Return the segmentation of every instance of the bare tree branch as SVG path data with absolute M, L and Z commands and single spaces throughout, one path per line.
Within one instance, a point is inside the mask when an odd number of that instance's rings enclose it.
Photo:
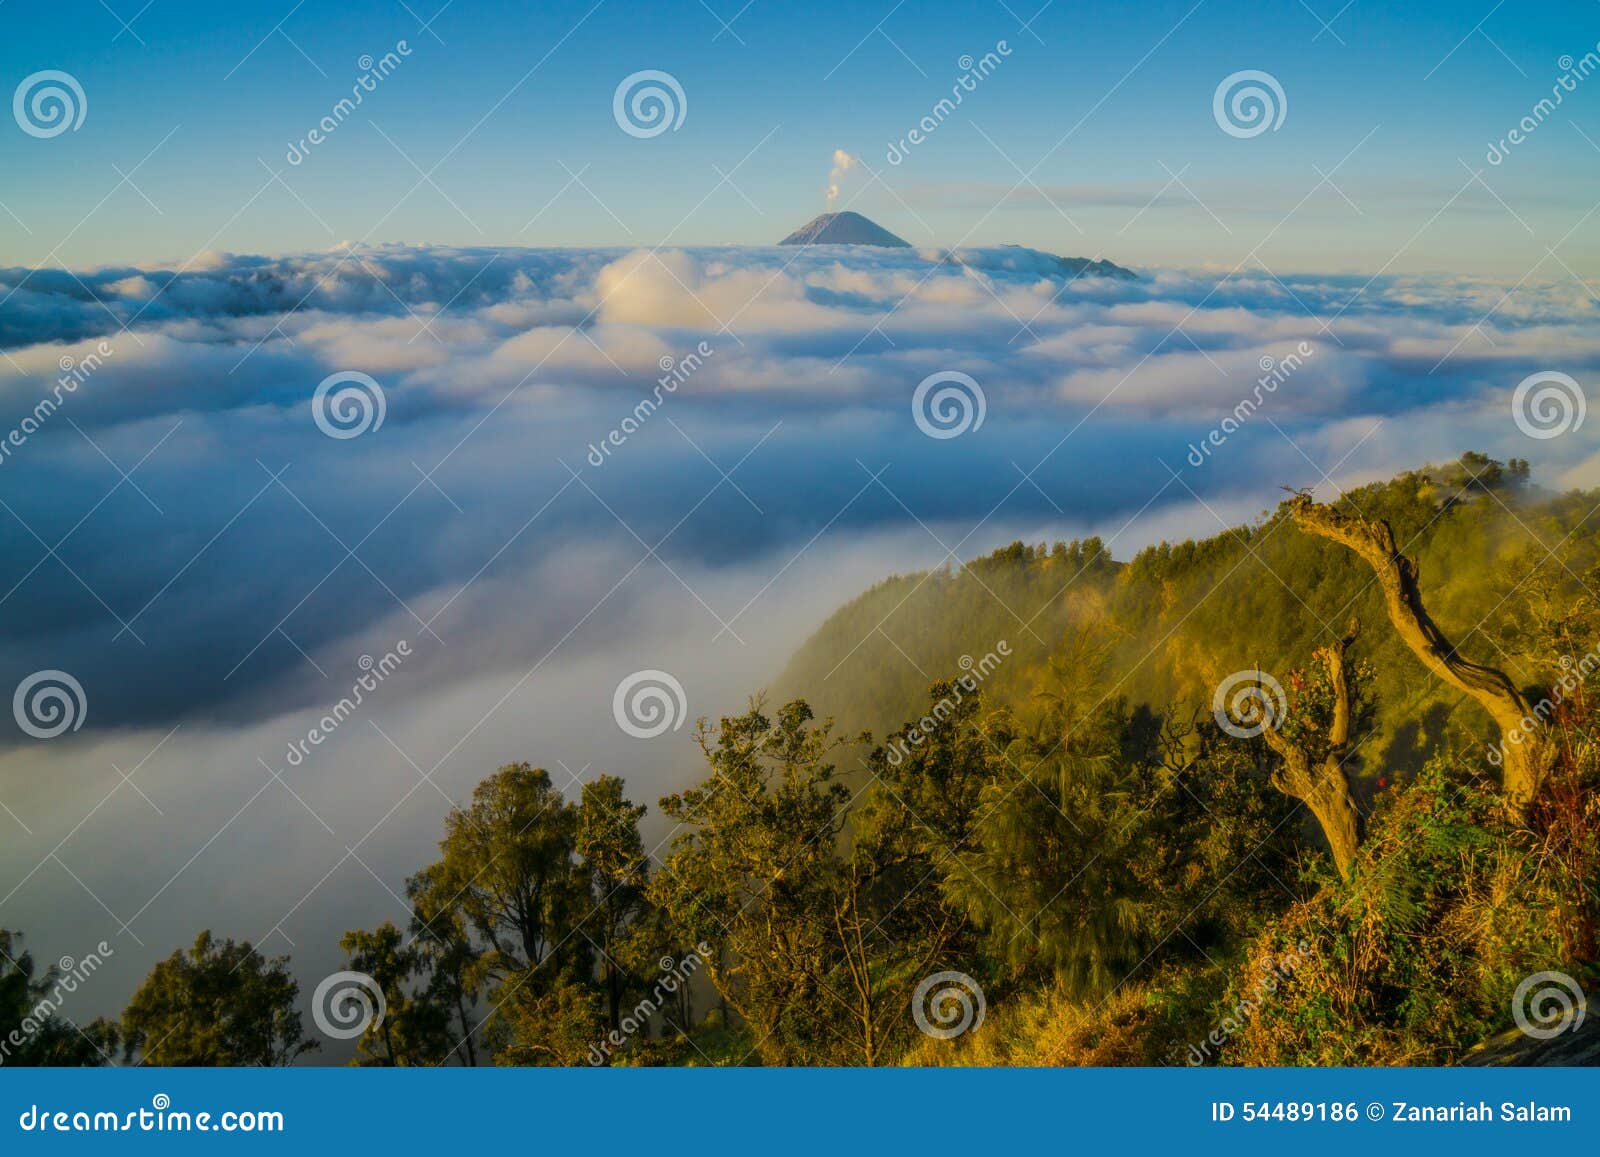
M 1285 737 L 1281 730 L 1282 720 L 1270 720 L 1261 736 L 1284 763 L 1272 776 L 1273 786 L 1305 803 L 1322 828 L 1340 874 L 1347 879 L 1361 841 L 1361 819 L 1355 805 L 1344 765 L 1354 711 L 1345 655 L 1359 633 L 1359 624 L 1353 619 L 1345 636 L 1331 646 L 1318 650 L 1315 657 L 1326 665 L 1334 697 L 1333 717 L 1328 734 L 1328 747 L 1319 761 L 1303 746 Z
M 1398 550 L 1390 524 L 1347 515 L 1302 493 L 1289 500 L 1290 513 L 1301 529 L 1347 547 L 1373 567 L 1383 594 L 1388 616 L 1404 642 L 1437 677 L 1481 703 L 1502 734 L 1504 790 L 1513 807 L 1523 811 L 1531 801 L 1549 764 L 1548 743 L 1530 726 L 1531 706 L 1509 677 L 1498 668 L 1473 662 L 1461 656 L 1427 613 L 1421 597 L 1416 563 Z

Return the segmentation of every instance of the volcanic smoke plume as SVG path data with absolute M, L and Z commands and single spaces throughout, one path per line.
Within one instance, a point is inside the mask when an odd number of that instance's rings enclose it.
M 827 208 L 832 211 L 840 191 L 840 186 L 846 174 L 857 162 L 857 158 L 842 149 L 835 149 L 826 190 Z

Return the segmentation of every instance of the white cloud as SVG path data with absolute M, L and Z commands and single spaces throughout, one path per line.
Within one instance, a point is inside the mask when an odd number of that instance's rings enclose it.
M 0 877 L 19 878 L 137 761 L 180 723 L 167 754 L 139 776 L 173 817 L 164 821 L 125 788 L 65 858 L 127 916 L 261 784 L 270 763 L 347 678 L 358 657 L 403 634 L 419 645 L 375 719 L 426 768 L 448 754 L 442 782 L 454 799 L 508 758 L 626 773 L 649 801 L 675 772 L 605 730 L 610 684 L 636 666 L 668 667 L 698 686 L 694 710 L 727 711 L 776 673 L 791 647 L 836 604 L 883 575 L 939 562 L 946 541 L 970 558 L 1010 539 L 1115 532 L 1167 487 L 1116 545 L 1121 556 L 1153 537 L 1211 533 L 1216 524 L 1167 474 L 1275 361 L 1307 341 L 1316 352 L 1188 481 L 1225 517 L 1249 517 L 1289 486 L 1368 478 L 1472 448 L 1532 459 L 1539 481 L 1596 482 L 1595 418 L 1567 437 L 1534 444 L 1510 422 L 1510 393 L 1524 374 L 1549 367 L 1600 383 L 1595 304 L 1572 284 L 1512 287 L 1481 279 L 1359 279 L 1147 272 L 1137 281 L 1072 276 L 1054 257 L 1027 250 L 488 250 L 396 246 L 277 258 L 215 254 L 185 270 L 0 271 L 0 439 L 103 340 L 115 352 L 0 464 L 0 688 L 46 666 L 77 672 L 92 704 L 85 732 L 62 747 L 0 742 L 0 795 L 38 834 L 6 843 Z M 239 830 L 142 925 L 157 956 L 204 924 L 258 938 L 343 851 L 276 785 Z M 407 762 L 361 722 L 296 787 L 352 841 L 417 781 Z M 971 373 L 987 395 L 984 427 L 945 443 L 921 436 L 908 411 L 915 384 L 940 369 Z M 347 442 L 324 437 L 311 417 L 312 390 L 340 369 L 373 374 L 387 398 L 384 426 Z M 399 913 L 365 869 L 351 869 L 287 931 L 330 959 L 331 932 Z M 54 944 L 107 919 L 70 878 L 52 869 L 33 876 L 7 917 Z M 428 857 L 443 801 L 426 786 L 385 830 L 372 865 L 392 888 Z M 674 389 L 655 398 L 664 358 L 680 361 L 703 342 L 712 352 Z M 627 435 L 596 468 L 588 453 L 613 432 Z

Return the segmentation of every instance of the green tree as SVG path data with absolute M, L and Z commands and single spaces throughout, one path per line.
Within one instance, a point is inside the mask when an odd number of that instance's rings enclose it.
M 416 986 L 412 982 L 428 969 L 428 961 L 416 943 L 407 944 L 402 930 L 387 920 L 373 931 L 356 930 L 346 933 L 339 944 L 348 955 L 347 968 L 370 976 L 384 995 L 384 1015 L 373 1020 L 361 1037 L 358 1047 L 361 1063 L 385 1066 L 412 1066 L 433 1063 L 447 1055 L 450 1006 L 436 999 L 429 985 Z
M 876 789 L 868 822 L 909 824 L 918 834 L 918 843 L 929 855 L 940 859 L 970 848 L 983 787 L 997 776 L 1005 750 L 1015 738 L 1014 724 L 1008 712 L 984 713 L 982 696 L 972 675 L 934 682 L 928 689 L 929 711 L 907 723 L 871 755 L 869 763 Z
M 851 840 L 835 914 L 847 996 L 840 1011 L 854 1040 L 856 1058 L 869 1065 L 891 1059 L 905 1044 L 916 1022 L 908 1015 L 917 985 L 932 972 L 953 970 L 985 975 L 989 970 L 979 947 L 977 930 L 960 907 L 946 897 L 940 885 L 955 859 L 972 856 L 984 788 L 1000 774 L 1005 750 L 1015 737 L 1010 712 L 985 712 L 977 678 L 970 674 L 934 682 L 928 689 L 928 710 L 893 734 L 867 758 L 872 782 L 852 819 Z
M 1139 805 L 1137 761 L 1129 758 L 1130 726 L 1125 708 L 1102 691 L 1109 648 L 1103 644 L 1075 636 L 1050 663 L 1050 678 L 1036 696 L 1041 706 L 1030 731 L 1017 737 L 995 762 L 998 774 L 981 790 L 972 836 L 974 851 L 944 860 L 946 895 L 988 934 L 988 947 L 996 958 L 1020 972 L 1039 969 L 1075 991 L 1103 991 L 1138 963 L 1151 928 L 1144 903 L 1148 895 L 1135 873 L 1149 811 Z
M 616 776 L 603 775 L 583 785 L 577 816 L 575 847 L 588 883 L 586 902 L 589 911 L 581 926 L 595 944 L 610 1029 L 619 1029 L 624 1003 L 637 986 L 626 965 L 630 940 L 647 910 L 648 863 L 638 825 L 647 808 L 632 804 L 625 798 L 623 781 Z
M 170 1066 L 284 1066 L 320 1046 L 303 1034 L 300 1014 L 294 1009 L 299 986 L 289 973 L 287 957 L 265 958 L 249 942 L 217 941 L 208 930 L 200 933 L 193 947 L 158 963 L 135 993 L 121 1020 L 122 1043 L 128 1060 L 138 1056 L 147 1064 Z
M 99 1019 L 83 1027 L 59 1013 L 60 1003 L 78 989 L 79 979 L 72 970 L 64 974 L 53 965 L 39 972 L 31 954 L 22 947 L 22 934 L 0 928 L 0 1046 L 5 1064 L 32 1066 L 97 1066 L 108 1062 L 116 1046 L 116 1026 Z
M 440 1059 L 468 1066 L 479 1063 L 476 1038 L 480 1022 L 475 1012 L 487 978 L 483 952 L 474 941 L 461 910 L 447 903 L 448 896 L 436 883 L 433 868 L 423 870 L 407 881 L 407 893 L 413 904 L 411 928 L 423 971 L 428 975 L 427 999 L 446 1014 L 445 1036 L 454 1039 Z
M 500 1012 L 505 1028 L 498 1036 L 495 1057 L 497 1064 L 576 1066 L 592 1063 L 591 1051 L 607 1030 L 603 997 L 592 986 L 568 980 L 551 986 L 520 985 L 515 977 L 504 987 Z
M 662 811 L 686 829 L 675 837 L 666 868 L 654 878 L 656 898 L 691 938 L 720 948 L 706 968 L 721 995 L 748 1025 L 763 1061 L 774 1064 L 802 1063 L 815 1058 L 819 1042 L 827 1039 L 823 986 L 837 961 L 836 932 L 830 925 L 840 866 L 835 850 L 850 796 L 828 758 L 837 747 L 826 726 L 811 727 L 812 711 L 802 702 L 789 703 L 770 718 L 757 699 L 743 715 L 723 718 L 714 730 L 702 720 L 697 737 L 712 773 L 702 784 L 661 800 Z
M 411 882 L 416 924 L 439 934 L 425 939 L 441 998 L 453 1005 L 464 1032 L 454 1052 L 474 1064 L 480 1048 L 498 1060 L 516 1063 L 572 1063 L 603 1030 L 603 1021 L 592 1021 L 596 957 L 582 926 L 593 910 L 592 876 L 577 854 L 580 808 L 563 797 L 544 770 L 522 763 L 505 766 L 477 786 L 470 803 L 447 816 L 440 859 Z M 480 991 L 488 997 L 489 1011 L 468 1027 L 469 1009 Z M 585 1048 L 571 1052 L 580 1038 Z
M 469 806 L 452 811 L 446 820 L 440 860 L 427 871 L 429 909 L 454 908 L 491 950 L 487 966 L 498 975 L 539 968 L 549 975 L 587 963 L 586 945 L 571 933 L 587 889 L 574 861 L 577 810 L 553 785 L 547 771 L 521 763 L 506 766 L 478 785 Z

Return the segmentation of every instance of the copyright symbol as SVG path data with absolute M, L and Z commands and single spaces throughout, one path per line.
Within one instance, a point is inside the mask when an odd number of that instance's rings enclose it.
M 1378 1102 L 1372 1102 L 1367 1106 L 1366 1111 L 1367 1116 L 1372 1122 L 1381 1121 L 1385 1115 L 1385 1110 L 1383 1105 Z

